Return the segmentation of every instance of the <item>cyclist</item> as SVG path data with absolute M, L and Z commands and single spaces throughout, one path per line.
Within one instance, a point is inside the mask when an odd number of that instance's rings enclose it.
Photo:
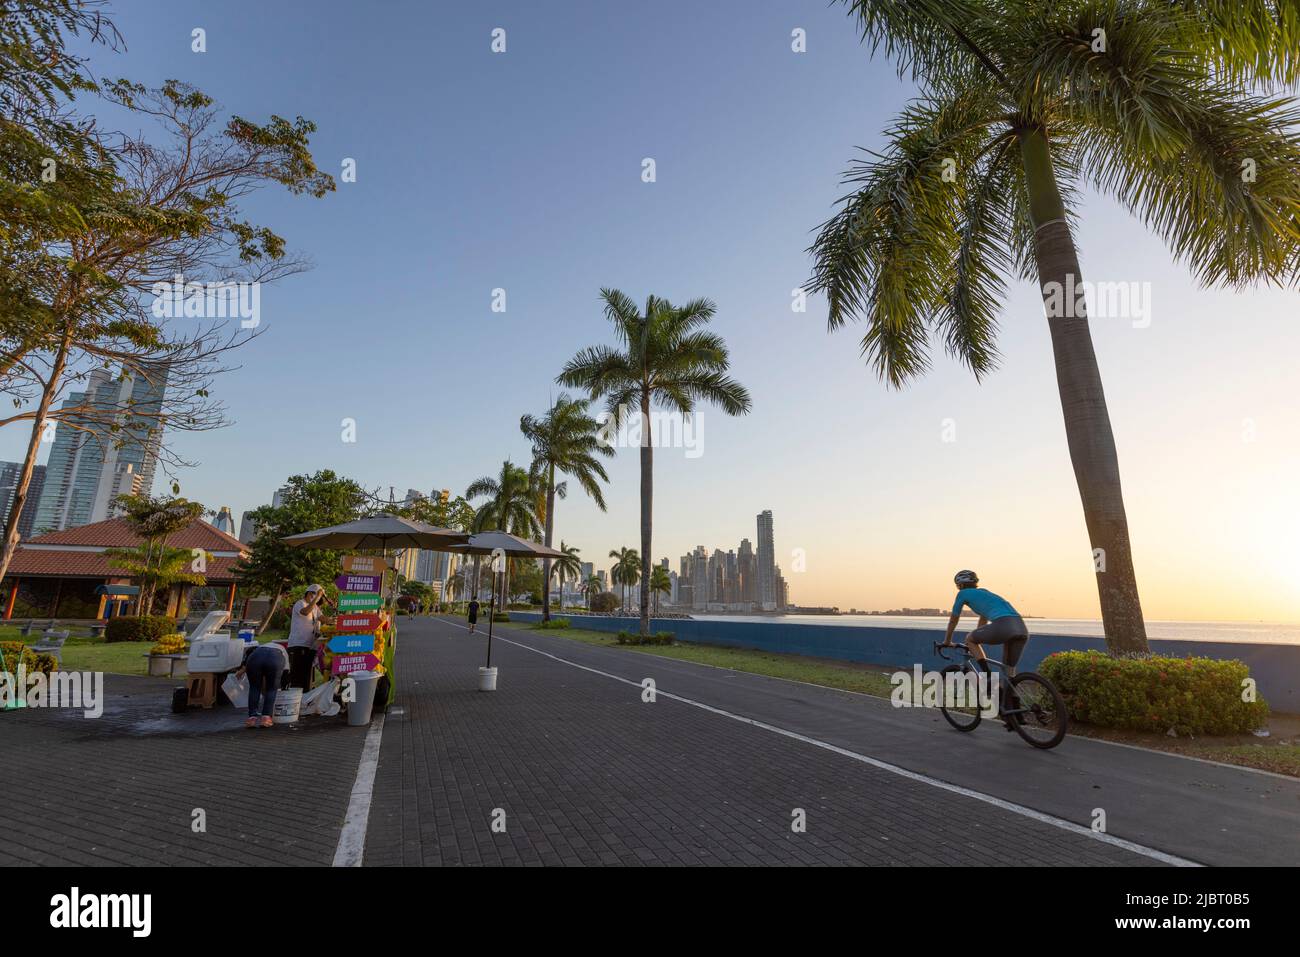
M 978 625 L 967 637 L 967 645 L 978 660 L 986 659 L 981 644 L 1005 644 L 1004 666 L 1008 676 L 1016 675 L 1015 667 L 1029 638 L 1028 630 L 1022 618 L 1012 605 L 994 592 L 979 587 L 977 574 L 970 570 L 962 570 L 955 575 L 954 582 L 958 590 L 943 645 L 953 645 L 952 637 L 964 607 L 969 607 L 980 615 Z

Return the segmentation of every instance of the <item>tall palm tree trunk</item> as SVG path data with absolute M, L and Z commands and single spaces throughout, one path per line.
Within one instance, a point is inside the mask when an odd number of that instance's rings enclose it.
M 650 397 L 648 392 L 643 392 L 641 400 L 642 430 L 640 455 L 641 479 L 641 535 L 640 624 L 640 635 L 647 638 L 650 633 L 650 577 L 652 525 L 653 479 L 653 454 L 650 413 Z
M 1144 653 L 1149 650 L 1137 586 L 1121 485 L 1118 456 L 1082 297 L 1082 279 L 1076 251 L 1053 169 L 1045 132 L 1036 129 L 1021 136 L 1021 147 L 1035 235 L 1035 256 L 1044 300 L 1063 304 L 1061 315 L 1048 317 L 1068 445 L 1092 546 L 1103 624 L 1108 648 L 1113 653 Z
M 553 531 L 553 518 L 555 498 L 555 470 L 552 464 L 548 470 L 545 523 L 543 543 L 547 548 L 551 548 Z M 542 590 L 543 606 L 543 621 L 550 621 L 550 589 L 551 559 L 546 557 L 543 561 L 543 586 Z M 563 581 L 561 581 L 561 596 L 563 593 Z

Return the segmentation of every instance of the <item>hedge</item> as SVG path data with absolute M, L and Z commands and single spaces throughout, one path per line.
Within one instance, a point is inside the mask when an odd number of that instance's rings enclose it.
M 673 645 L 675 641 L 675 634 L 668 631 L 662 631 L 643 637 L 638 634 L 633 634 L 625 630 L 621 630 L 616 635 L 616 642 L 621 645 L 653 645 L 660 646 Z
M 174 619 L 161 616 L 125 616 L 109 619 L 106 624 L 105 635 L 105 642 L 142 641 L 156 642 L 166 636 L 177 633 L 177 624 Z
M 1070 714 L 1081 721 L 1102 727 L 1183 735 L 1221 735 L 1246 733 L 1262 727 L 1270 711 L 1263 699 L 1242 700 L 1249 669 L 1240 661 L 1197 657 L 1175 658 L 1171 657 L 1115 658 L 1095 650 L 1062 652 L 1051 655 L 1039 666 L 1038 672 L 1055 684 L 1065 698 Z
M 3 661 L 3 670 L 15 675 L 20 659 L 29 674 L 39 671 L 48 675 L 56 668 L 57 662 L 53 655 L 34 652 L 29 646 L 19 641 L 5 641 L 0 643 L 0 657 Z
M 538 627 L 541 629 L 553 630 L 558 629 L 568 629 L 571 625 L 571 620 L 566 617 L 558 617 L 545 621 L 539 622 Z

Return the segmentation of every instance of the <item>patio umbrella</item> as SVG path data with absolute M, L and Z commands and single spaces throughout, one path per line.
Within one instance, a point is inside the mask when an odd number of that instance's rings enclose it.
M 449 546 L 447 550 L 455 553 L 477 555 L 501 555 L 505 557 L 538 558 L 553 558 L 564 557 L 565 553 L 553 548 L 498 530 L 488 530 L 471 535 L 466 544 Z M 490 605 L 487 658 L 486 668 L 491 669 L 491 655 L 497 581 L 497 575 L 494 569 L 492 593 Z
M 442 551 L 468 543 L 470 535 L 453 529 L 442 528 L 394 515 L 383 514 L 289 536 L 282 539 L 285 544 L 295 547 L 341 550 L 402 548 L 415 548 Z

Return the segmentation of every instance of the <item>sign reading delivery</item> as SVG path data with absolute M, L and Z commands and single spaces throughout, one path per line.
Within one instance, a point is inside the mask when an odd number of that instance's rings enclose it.
M 333 675 L 346 674 L 359 671 L 374 670 L 380 663 L 379 659 L 373 654 L 356 654 L 354 655 L 337 655 L 333 658 L 332 667 Z
M 343 574 L 336 578 L 335 583 L 340 592 L 348 592 L 376 593 L 380 591 L 381 581 L 381 576 L 373 575 Z

